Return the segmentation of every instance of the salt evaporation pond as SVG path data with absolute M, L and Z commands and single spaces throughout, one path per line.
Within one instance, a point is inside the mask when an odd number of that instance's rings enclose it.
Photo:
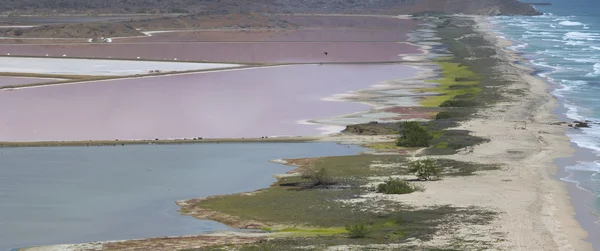
M 199 63 L 179 62 L 142 61 L 124 60 L 111 60 L 89 59 L 49 58 L 6 57 L 0 57 L 0 72 L 23 73 L 48 74 L 83 75 L 108 76 L 123 76 L 141 74 L 147 74 L 151 71 L 158 70 L 162 72 L 180 71 L 203 70 L 225 68 L 238 67 L 241 65 L 231 64 Z M 168 58 L 172 60 L 175 58 Z
M 415 53 L 421 53 L 418 47 L 407 43 L 391 42 L 159 42 L 152 43 L 106 43 L 102 44 L 94 43 L 48 44 L 21 44 L 17 45 L 5 44 L 0 44 L 0 56 L 5 54 L 40 57 L 47 54 L 51 56 L 61 56 L 65 54 L 69 57 L 135 59 L 139 57 L 150 60 L 158 60 L 177 58 L 181 60 L 244 63 L 286 63 L 351 62 L 377 62 L 402 61 L 402 54 Z M 323 52 L 328 52 L 327 56 Z
M 166 236 L 191 235 L 213 230 L 228 230 L 226 226 L 216 222 L 196 219 L 178 214 L 174 201 L 220 194 L 226 194 L 250 191 L 269 186 L 274 180 L 273 175 L 291 170 L 290 167 L 267 162 L 271 159 L 328 156 L 333 155 L 348 155 L 357 153 L 361 148 L 353 146 L 349 147 L 332 143 L 227 143 L 221 144 L 169 145 L 140 145 L 120 147 L 67 147 L 45 148 L 0 148 L 0 231 L 0 250 L 4 251 L 20 247 Z
M 113 80 L 88 83 L 47 86 L 0 91 L 0 107 L 18 107 L 18 109 L 0 109 L 0 141 L 47 141 L 192 138 L 198 137 L 211 138 L 234 138 L 289 135 L 306 136 L 319 134 L 318 126 L 305 125 L 299 122 L 304 120 L 335 117 L 350 113 L 369 110 L 369 106 L 365 104 L 322 100 L 333 95 L 367 88 L 385 81 L 396 80 L 412 76 L 417 70 L 412 67 L 397 64 L 377 65 L 297 65 L 198 73 L 166 76 Z

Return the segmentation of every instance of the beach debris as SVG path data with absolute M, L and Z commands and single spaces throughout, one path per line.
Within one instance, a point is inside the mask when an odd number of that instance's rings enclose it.
M 328 52 L 324 52 L 325 55 L 328 55 Z
M 574 128 L 590 128 L 590 125 L 591 121 L 572 121 L 574 122 L 570 124 L 567 126 Z

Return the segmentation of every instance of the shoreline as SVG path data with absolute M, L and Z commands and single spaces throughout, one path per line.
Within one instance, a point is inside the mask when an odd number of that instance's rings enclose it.
M 542 222 L 546 225 L 555 244 L 557 250 L 593 250 L 591 243 L 585 243 L 582 239 L 588 239 L 588 234 L 580 225 L 575 216 L 576 207 L 571 203 L 572 199 L 569 195 L 567 184 L 556 178 L 560 171 L 560 166 L 556 165 L 556 160 L 562 158 L 568 158 L 572 157 L 575 150 L 570 145 L 571 141 L 567 134 L 568 127 L 560 130 L 556 130 L 551 141 L 541 135 L 537 139 L 547 145 L 544 150 L 549 151 L 554 153 L 545 156 L 543 163 L 546 163 L 549 168 L 545 168 L 547 177 L 542 177 L 543 190 L 538 193 L 554 192 L 542 199 L 543 203 L 541 213 L 546 213 L 542 217 Z M 522 64 L 529 62 L 516 52 L 510 51 L 506 48 L 511 42 L 505 39 L 498 37 L 489 29 L 490 23 L 484 18 L 474 18 L 479 26 L 482 33 L 487 35 L 489 39 L 496 41 L 496 49 L 503 52 L 505 56 L 511 59 L 507 62 L 513 62 L 513 66 L 529 72 L 523 80 L 529 79 L 530 92 L 538 89 L 540 98 L 544 99 L 548 102 L 536 113 L 531 114 L 533 121 L 548 120 L 555 120 L 560 117 L 555 111 L 560 105 L 558 98 L 551 93 L 551 85 L 535 74 L 534 70 Z M 536 161 L 542 162 L 541 158 Z
M 569 140 L 570 147 L 574 150 L 573 154 L 570 156 L 556 159 L 555 163 L 560 167 L 555 178 L 566 185 L 571 202 L 575 209 L 575 217 L 584 230 L 588 232 L 588 238 L 585 239 L 594 245 L 592 246 L 596 249 L 600 248 L 600 240 L 590 236 L 600 236 L 600 217 L 597 213 L 597 209 L 594 205 L 597 199 L 592 192 L 579 187 L 577 182 L 565 180 L 574 174 L 566 168 L 566 167 L 577 165 L 579 161 L 592 161 L 596 159 L 597 155 L 593 153 L 591 149 L 578 146 L 568 135 L 568 132 L 565 132 Z M 556 115 L 562 118 L 568 119 L 568 118 L 565 112 L 566 109 L 561 102 L 560 105 L 555 111 Z
M 576 182 L 564 180 L 573 174 L 567 170 L 567 167 L 575 165 L 580 161 L 585 160 L 594 161 L 596 156 L 591 149 L 578 146 L 569 135 L 569 130 L 576 130 L 573 128 L 567 128 L 564 132 L 566 140 L 565 144 L 570 146 L 570 154 L 567 156 L 557 156 L 552 163 L 557 167 L 553 177 L 558 182 L 562 183 L 571 206 L 569 210 L 582 229 L 587 233 L 588 237 L 584 239 L 589 242 L 594 250 L 600 249 L 600 240 L 594 238 L 591 236 L 600 236 L 600 229 L 599 227 L 600 217 L 597 213 L 598 208 L 594 208 L 593 203 L 597 200 L 590 191 L 580 188 Z M 539 79 L 547 84 L 546 90 L 555 101 L 554 109 L 552 109 L 552 113 L 561 121 L 574 121 L 566 115 L 566 108 L 563 101 L 561 101 L 561 97 L 554 95 L 554 91 L 558 88 L 558 85 L 539 75 L 529 60 L 524 57 L 524 53 L 508 49 L 514 56 L 521 59 L 515 62 L 532 71 L 532 77 Z M 502 36 L 499 40 L 504 40 L 507 45 L 513 43 L 510 40 Z M 491 33 L 503 35 L 503 34 L 492 31 Z M 487 25 L 493 25 L 489 23 Z

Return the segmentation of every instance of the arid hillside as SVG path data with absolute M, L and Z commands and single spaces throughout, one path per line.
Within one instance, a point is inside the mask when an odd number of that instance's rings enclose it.
M 537 13 L 531 6 L 514 0 L 372 0 L 368 1 L 354 0 L 209 0 L 91 0 L 87 1 L 73 0 L 0 0 L 0 13 L 7 14 L 40 14 L 51 15 L 77 13 L 86 13 L 90 14 L 107 13 L 184 13 L 210 12 L 224 14 L 228 12 L 289 13 L 350 13 L 373 14 L 377 13 L 394 14 L 411 14 L 431 11 L 448 13 L 522 15 L 532 15 Z

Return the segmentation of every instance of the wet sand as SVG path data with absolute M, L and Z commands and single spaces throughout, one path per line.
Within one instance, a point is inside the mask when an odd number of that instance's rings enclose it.
M 23 77 L 16 77 L 4 76 L 0 76 L 0 87 L 6 86 L 19 85 L 31 84 L 49 82 L 61 80 L 62 79 L 47 78 L 43 78 Z
M 364 89 L 387 80 L 396 80 L 409 77 L 416 73 L 415 68 L 399 65 L 300 65 L 154 77 L 101 81 L 97 82 L 28 88 L 0 92 L 0 106 L 20 108 L 0 110 L 0 141 L 54 141 L 173 138 L 234 138 L 285 135 L 305 136 L 319 134 L 318 126 L 299 124 L 301 120 L 333 117 L 370 109 L 367 105 L 355 103 L 327 101 L 321 100 L 335 94 Z
M 91 58 L 108 58 L 135 59 L 139 57 L 143 59 L 170 59 L 177 58 L 181 61 L 202 61 L 251 63 L 255 62 L 274 63 L 344 62 L 368 62 L 401 61 L 403 57 L 398 54 L 419 53 L 418 47 L 403 43 L 387 42 L 288 42 L 284 43 L 272 42 L 196 42 L 192 43 L 180 42 L 159 43 L 137 44 L 133 43 L 109 44 L 64 44 L 32 45 L 28 44 L 18 45 L 0 45 L 0 55 L 4 54 L 28 56 L 59 56 Z M 327 56 L 323 52 L 328 52 Z

